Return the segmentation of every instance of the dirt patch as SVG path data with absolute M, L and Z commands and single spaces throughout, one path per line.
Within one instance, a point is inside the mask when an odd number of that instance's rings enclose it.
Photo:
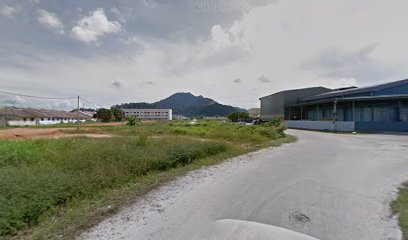
M 101 122 L 97 123 L 82 123 L 81 126 L 115 126 L 126 125 L 127 122 L 114 122 L 104 123 Z M 152 123 L 159 122 L 156 120 L 145 120 L 141 121 L 141 123 Z
M 49 138 L 56 139 L 64 137 L 85 137 L 102 138 L 111 137 L 111 135 L 100 133 L 81 133 L 77 134 L 73 133 L 64 133 L 63 130 L 69 130 L 69 128 L 31 128 L 12 128 L 8 129 L 0 130 L 0 140 L 13 139 L 38 139 Z

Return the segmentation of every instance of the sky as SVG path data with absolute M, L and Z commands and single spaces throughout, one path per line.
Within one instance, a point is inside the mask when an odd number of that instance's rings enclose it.
M 259 98 L 281 90 L 317 86 L 335 88 L 349 86 L 365 86 L 408 78 L 408 13 L 408 1 L 404 0 L 185 0 L 74 0 L 66 1 L 44 0 L 0 0 L 0 90 L 45 97 L 74 97 L 79 95 L 88 101 L 81 101 L 81 106 L 93 108 L 128 102 L 155 102 L 178 92 L 189 92 L 211 98 L 221 103 L 246 108 L 259 107 Z M 22 97 L 0 94 L 0 105 L 8 105 L 68 109 L 75 108 L 75 100 L 39 100 Z

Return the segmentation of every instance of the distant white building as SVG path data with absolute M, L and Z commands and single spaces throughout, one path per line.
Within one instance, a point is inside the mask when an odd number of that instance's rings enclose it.
M 172 114 L 172 109 L 122 109 L 123 113 L 124 112 L 126 117 L 131 116 L 135 116 L 142 120 L 171 120 L 173 119 Z
M 5 107 L 0 109 L 0 125 L 17 126 L 48 125 L 62 123 L 70 123 L 77 122 L 77 112 L 73 113 L 65 111 L 57 110 L 39 109 L 27 108 Z M 80 112 L 78 115 L 79 121 L 83 122 L 87 120 L 91 120 L 91 117 L 85 114 Z

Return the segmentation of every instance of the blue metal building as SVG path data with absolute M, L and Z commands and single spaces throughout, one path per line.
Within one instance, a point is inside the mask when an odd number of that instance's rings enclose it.
M 393 131 L 402 132 L 400 131 L 408 132 L 408 79 L 367 87 L 359 88 L 353 87 L 333 90 L 329 90 L 323 93 L 303 98 L 295 104 L 283 106 L 285 122 L 288 127 L 321 130 L 354 131 L 366 132 L 379 131 L 391 132 Z M 263 104 L 261 99 L 261 109 Z

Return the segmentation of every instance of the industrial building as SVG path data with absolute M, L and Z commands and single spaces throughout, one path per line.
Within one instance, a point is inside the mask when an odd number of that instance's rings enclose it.
M 408 80 L 401 80 L 362 88 L 352 87 L 332 90 L 327 88 L 321 87 L 298 89 L 279 92 L 265 97 L 260 98 L 261 104 L 261 119 L 267 120 L 276 117 L 283 117 L 287 127 L 292 128 L 320 130 L 374 132 L 374 131 L 395 132 L 408 132 Z
M 172 114 L 172 109 L 122 109 L 123 113 L 124 112 L 126 117 L 131 116 L 135 116 L 142 120 L 171 120 L 173 119 Z
M 92 119 L 92 117 L 84 113 L 79 112 L 79 114 L 65 111 L 56 110 L 25 108 L 8 107 L 0 108 L 0 126 L 23 126 L 44 125 L 48 125 L 62 123 L 70 123 L 77 122 L 77 116 L 81 122 Z

